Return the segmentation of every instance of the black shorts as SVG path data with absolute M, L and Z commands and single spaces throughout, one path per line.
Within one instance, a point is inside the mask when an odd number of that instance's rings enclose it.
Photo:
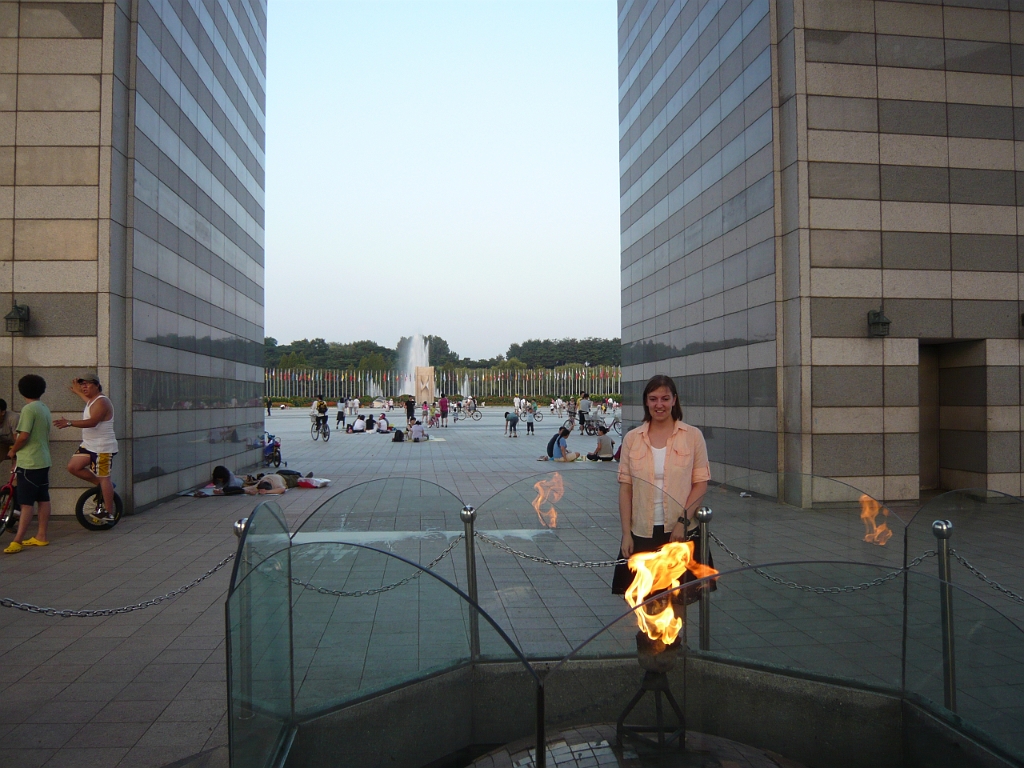
M 17 470 L 17 486 L 16 491 L 18 507 L 31 506 L 37 503 L 50 501 L 48 476 L 49 468 L 33 469 L 24 469 L 20 467 Z

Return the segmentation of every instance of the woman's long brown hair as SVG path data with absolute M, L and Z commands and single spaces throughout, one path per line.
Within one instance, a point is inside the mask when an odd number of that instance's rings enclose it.
M 674 421 L 681 421 L 683 417 L 682 411 L 676 386 L 672 378 L 666 375 L 659 374 L 652 377 L 648 382 L 644 390 L 643 395 L 644 422 L 650 422 L 652 418 L 647 403 L 647 398 L 650 393 L 657 389 L 663 387 L 667 387 L 676 400 L 672 408 L 671 415 Z

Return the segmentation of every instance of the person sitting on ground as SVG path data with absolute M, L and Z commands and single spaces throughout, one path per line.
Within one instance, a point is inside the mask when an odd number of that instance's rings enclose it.
M 388 433 L 390 430 L 390 426 L 385 414 L 383 412 L 377 421 L 377 426 L 376 428 L 378 433 Z
M 230 470 L 223 466 L 217 466 L 213 469 L 211 479 L 214 486 L 214 495 L 235 495 L 244 493 L 244 484 L 242 479 L 234 475 Z
M 590 461 L 611 461 L 614 457 L 614 441 L 610 436 L 608 427 L 603 424 L 599 424 L 598 428 L 599 434 L 597 446 L 594 452 L 587 454 L 586 458 Z
M 366 418 L 365 431 L 370 432 L 375 431 L 376 426 L 376 422 L 371 414 Z
M 424 442 L 429 440 L 429 436 L 423 426 L 421 421 L 417 420 L 412 427 L 410 432 L 412 440 L 412 442 Z
M 352 428 L 353 433 L 365 433 L 367 428 L 365 419 L 362 415 L 358 415 L 353 423 Z
M 559 430 L 559 437 L 554 441 L 552 460 L 558 462 L 563 462 L 567 463 L 576 461 L 580 454 L 568 450 L 567 439 L 571 431 L 563 426 Z

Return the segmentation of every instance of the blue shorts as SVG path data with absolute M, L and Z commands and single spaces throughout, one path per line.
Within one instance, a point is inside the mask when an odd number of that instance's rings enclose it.
M 49 468 L 31 469 L 24 469 L 19 467 L 16 474 L 17 482 L 16 492 L 18 507 L 31 506 L 37 503 L 50 501 L 48 476 Z

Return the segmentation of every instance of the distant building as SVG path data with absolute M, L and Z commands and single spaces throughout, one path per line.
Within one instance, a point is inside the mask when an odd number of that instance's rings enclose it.
M 81 412 L 81 401 L 66 390 L 68 381 L 80 370 L 96 370 L 115 405 L 120 452 L 114 464 L 119 489 L 136 507 L 153 502 L 207 477 L 214 462 L 237 466 L 253 462 L 261 421 L 263 311 L 266 4 L 260 0 L 120 0 L 94 3 L 0 3 L 0 186 L 0 282 L 8 300 L 30 307 L 29 328 L 23 335 L 0 331 L 0 395 L 20 409 L 15 381 L 26 372 L 42 373 L 50 386 L 45 398 L 54 412 Z M 79 443 L 75 429 L 53 435 L 55 513 L 68 513 L 79 491 L 62 468 Z
M 1021 494 L 1021 335 L 1023 287 L 1020 276 L 1021 186 L 1022 91 L 1024 24 L 1016 1 L 901 3 L 884 0 L 621 0 L 619 6 L 623 373 L 627 420 L 638 421 L 643 382 L 656 371 L 676 377 L 687 420 L 705 429 L 715 479 L 778 471 L 832 476 L 886 499 L 914 499 L 922 489 L 978 486 Z M 891 320 L 887 337 L 873 336 L 867 321 L 872 310 Z

